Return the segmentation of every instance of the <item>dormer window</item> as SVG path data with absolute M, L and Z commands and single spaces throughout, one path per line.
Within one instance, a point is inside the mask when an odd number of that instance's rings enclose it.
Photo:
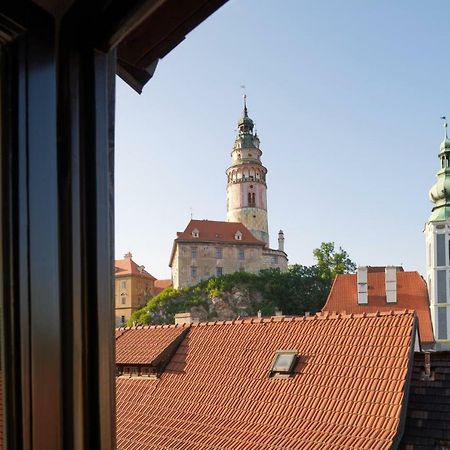
M 238 230 L 235 234 L 235 240 L 240 240 L 238 241 L 242 240 L 242 233 Z
M 194 229 L 192 232 L 192 236 L 195 238 L 199 238 L 199 231 L 198 229 Z
M 271 369 L 268 376 L 271 378 L 290 378 L 294 376 L 294 369 L 298 358 L 296 350 L 280 350 L 276 352 L 273 360 Z

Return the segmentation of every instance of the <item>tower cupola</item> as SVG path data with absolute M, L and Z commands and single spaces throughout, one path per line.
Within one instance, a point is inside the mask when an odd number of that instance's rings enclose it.
M 250 133 L 253 134 L 254 123 L 252 119 L 248 116 L 248 113 L 246 101 L 246 95 L 244 95 L 244 105 L 243 114 L 241 118 L 238 123 L 238 128 L 240 136 L 242 134 Z
M 444 117 L 444 138 L 440 145 L 439 160 L 440 158 L 440 168 L 437 174 L 437 180 L 429 192 L 430 199 L 435 205 L 432 210 L 432 213 L 429 220 L 431 222 L 448 219 L 450 216 L 450 140 L 448 137 L 448 124 Z

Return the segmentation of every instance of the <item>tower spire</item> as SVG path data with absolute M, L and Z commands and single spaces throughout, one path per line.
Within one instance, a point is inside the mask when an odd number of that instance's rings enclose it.
M 243 95 L 244 103 L 244 116 L 246 117 L 248 116 L 247 103 L 247 98 L 246 94 Z

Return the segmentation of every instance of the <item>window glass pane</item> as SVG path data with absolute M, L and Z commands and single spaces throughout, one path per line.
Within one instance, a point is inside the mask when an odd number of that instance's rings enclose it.
M 437 313 L 438 311 L 438 339 L 447 339 L 448 334 L 447 333 L 447 308 L 445 307 L 439 307 Z
M 437 271 L 437 303 L 446 303 L 447 301 L 447 292 L 446 275 L 446 271 L 442 270 L 438 270 L 440 271 Z
M 446 262 L 445 261 L 445 235 L 443 234 L 438 234 L 436 235 L 437 241 L 437 266 L 445 266 Z

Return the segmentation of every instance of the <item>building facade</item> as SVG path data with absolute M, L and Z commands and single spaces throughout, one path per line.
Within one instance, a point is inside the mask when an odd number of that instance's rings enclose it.
M 172 271 L 173 288 L 181 288 L 195 284 L 211 277 L 242 271 L 257 273 L 262 269 L 277 268 L 281 270 L 287 270 L 287 255 L 282 251 L 267 248 L 265 242 L 256 239 L 253 235 L 242 223 L 233 222 L 202 220 L 191 220 L 185 230 L 178 235 L 174 242 L 169 264 Z
M 248 113 L 245 96 L 242 116 L 238 123 L 237 136 L 231 154 L 231 166 L 226 170 L 227 182 L 227 221 L 191 220 L 184 231 L 178 233 L 173 245 L 169 265 L 172 271 L 172 281 L 175 288 L 190 286 L 210 277 L 241 271 L 256 273 L 263 269 L 277 268 L 283 271 L 287 270 L 288 259 L 284 249 L 284 234 L 281 229 L 278 234 L 278 249 L 269 248 L 269 234 L 268 229 L 266 169 L 261 162 L 260 140 L 254 128 L 254 124 Z
M 126 324 L 130 318 L 132 314 L 146 304 L 147 300 L 155 294 L 155 277 L 146 271 L 144 266 L 140 266 L 133 261 L 131 252 L 124 255 L 124 259 L 119 260 L 115 260 L 115 318 L 116 326 L 122 326 Z
M 437 349 L 450 349 L 450 143 L 447 130 L 447 122 L 444 122 L 444 139 L 440 145 L 439 157 L 440 165 L 436 182 L 431 189 L 429 195 L 434 205 L 424 231 L 426 244 L 426 272 L 429 293 L 431 314 Z

